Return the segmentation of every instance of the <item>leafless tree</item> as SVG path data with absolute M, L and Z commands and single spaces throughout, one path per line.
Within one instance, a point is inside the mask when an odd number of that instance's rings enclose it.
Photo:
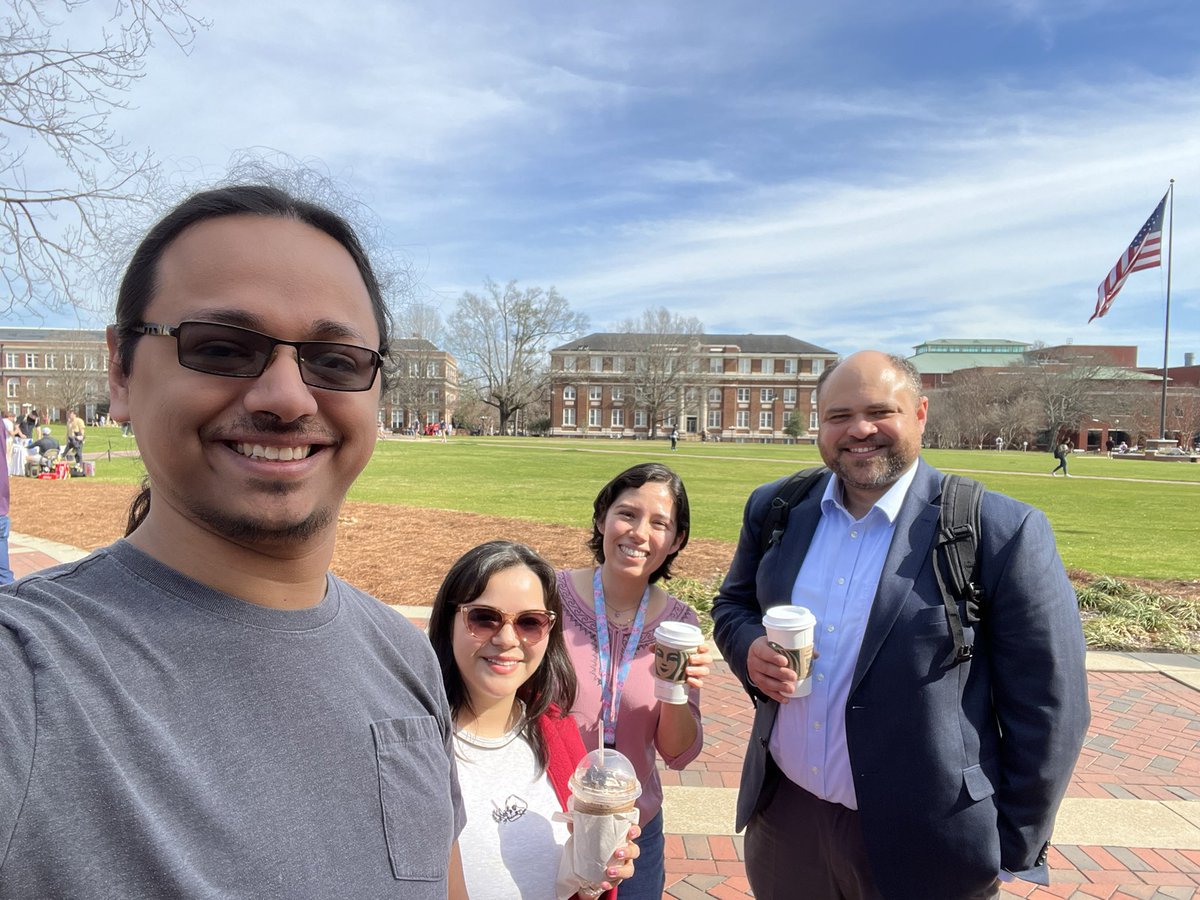
M 144 73 L 145 56 L 155 36 L 164 36 L 187 52 L 203 22 L 188 11 L 186 0 L 113 0 L 110 19 L 88 39 L 79 37 L 78 21 L 96 13 L 97 0 L 10 0 L 0 26 L 0 245 L 2 281 L 8 295 L 0 303 L 0 310 L 7 314 L 18 308 L 48 312 L 84 306 L 85 284 L 104 270 L 113 224 L 156 190 L 157 168 L 148 154 L 130 148 L 110 127 L 110 114 L 126 105 L 125 94 Z
M 1090 418 L 1099 408 L 1103 367 L 1092 364 L 1081 364 L 1035 355 L 1020 377 L 1025 395 L 1036 405 L 1042 424 L 1048 431 L 1048 439 L 1053 445 L 1063 434 L 1074 434 L 1086 417 Z
M 656 437 L 658 427 L 693 407 L 697 415 L 702 414 L 704 393 L 702 387 L 706 374 L 702 372 L 700 347 L 703 325 L 697 318 L 680 316 L 661 307 L 645 310 L 640 317 L 628 319 L 619 324 L 615 330 L 626 334 L 634 369 L 634 389 L 625 402 L 647 412 L 651 438 Z
M 544 395 L 548 351 L 552 341 L 573 338 L 587 329 L 587 316 L 571 310 L 569 303 L 554 287 L 544 290 L 539 287 L 519 288 L 515 279 L 502 286 L 488 278 L 482 295 L 468 291 L 463 293 L 448 320 L 448 344 L 459 363 L 463 377 L 472 383 L 481 399 L 496 411 L 500 433 L 506 433 L 512 416 Z

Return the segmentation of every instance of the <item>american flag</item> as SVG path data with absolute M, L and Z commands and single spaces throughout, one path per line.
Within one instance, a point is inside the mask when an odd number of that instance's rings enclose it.
M 1161 246 L 1164 211 L 1167 195 L 1164 196 L 1153 213 L 1143 226 L 1102 283 L 1098 286 L 1098 298 L 1094 312 L 1088 322 L 1105 315 L 1131 272 L 1161 266 Z

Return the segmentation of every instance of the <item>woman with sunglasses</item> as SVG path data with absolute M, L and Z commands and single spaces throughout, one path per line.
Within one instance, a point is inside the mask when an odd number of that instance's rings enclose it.
M 524 898 L 528 900 L 553 900 L 561 852 L 568 835 L 566 824 L 552 819 L 554 813 L 567 809 L 568 780 L 585 752 L 576 723 L 566 714 L 575 699 L 576 676 L 563 642 L 559 598 L 552 566 L 526 546 L 507 541 L 493 541 L 473 548 L 454 563 L 438 591 L 430 616 L 428 633 L 439 662 L 456 730 L 454 738 L 460 786 L 468 821 L 459 843 L 469 895 L 473 898 Z M 609 864 L 607 890 L 632 874 L 637 848 L 632 842 L 617 850 Z
M 699 693 L 712 661 L 707 645 L 700 645 L 687 666 L 689 697 L 687 704 L 660 703 L 654 696 L 654 631 L 664 621 L 699 623 L 693 610 L 656 584 L 669 576 L 671 564 L 689 540 L 690 513 L 686 491 L 678 475 L 663 465 L 651 463 L 631 467 L 606 484 L 594 501 L 593 534 L 589 542 L 597 566 L 558 572 L 564 615 L 564 636 L 580 682 L 573 712 L 589 748 L 599 742 L 602 728 L 606 745 L 613 746 L 632 762 L 644 789 L 638 802 L 642 830 L 637 874 L 620 886 L 621 900 L 661 899 L 665 882 L 661 784 L 656 766 L 656 752 L 671 769 L 683 769 L 703 748 Z

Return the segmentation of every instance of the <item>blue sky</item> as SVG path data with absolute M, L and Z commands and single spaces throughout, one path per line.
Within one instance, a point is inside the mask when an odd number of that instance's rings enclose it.
M 463 289 L 478 290 L 485 277 L 556 287 L 602 331 L 652 305 L 698 317 L 709 331 L 782 332 L 843 353 L 871 345 L 906 354 L 921 340 L 949 337 L 1138 344 L 1143 366 L 1161 362 L 1166 268 L 1132 275 L 1106 318 L 1086 326 L 1100 281 L 1176 178 L 1171 363 L 1200 346 L 1200 56 L 1200 11 L 1184 2 L 1077 0 L 905 0 L 833 4 L 774 2 L 533 3 L 524 1 L 332 3 L 210 0 L 192 5 L 210 21 L 187 57 L 163 41 L 113 125 L 136 146 L 147 146 L 181 179 L 218 179 L 234 152 L 269 147 L 321 166 L 369 205 L 419 277 L 423 294 L 448 312 Z

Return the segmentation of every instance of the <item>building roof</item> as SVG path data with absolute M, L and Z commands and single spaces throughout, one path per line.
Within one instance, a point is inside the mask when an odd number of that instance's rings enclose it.
M 713 334 L 705 333 L 698 336 L 702 345 L 706 348 L 721 347 L 730 352 L 755 353 L 773 353 L 818 354 L 836 356 L 836 352 L 786 335 L 726 334 Z M 609 352 L 620 351 L 635 352 L 641 349 L 644 335 L 622 332 L 618 333 L 594 333 L 554 348 L 550 352 L 579 351 L 596 351 Z M 694 338 L 689 335 L 663 335 L 658 338 L 663 342 L 687 342 Z
M 923 352 L 965 352 L 976 353 L 985 352 L 1004 353 L 1023 352 L 1031 346 L 1027 343 L 1000 339 L 984 339 L 969 338 L 965 339 L 938 339 L 927 341 L 915 346 L 914 350 L 919 354 Z
M 426 353 L 435 352 L 443 352 L 438 347 L 428 340 L 424 338 L 399 338 L 391 341 L 391 347 L 394 352 L 401 352 L 405 351 Z
M 0 342 L 25 343 L 23 342 L 64 341 L 105 342 L 105 331 L 101 329 L 28 327 L 13 326 L 11 327 L 0 327 Z
M 1020 353 L 941 352 L 919 353 L 907 359 L 912 364 L 919 374 L 945 374 L 964 369 L 990 367 L 998 368 L 1024 364 L 1024 358 Z

